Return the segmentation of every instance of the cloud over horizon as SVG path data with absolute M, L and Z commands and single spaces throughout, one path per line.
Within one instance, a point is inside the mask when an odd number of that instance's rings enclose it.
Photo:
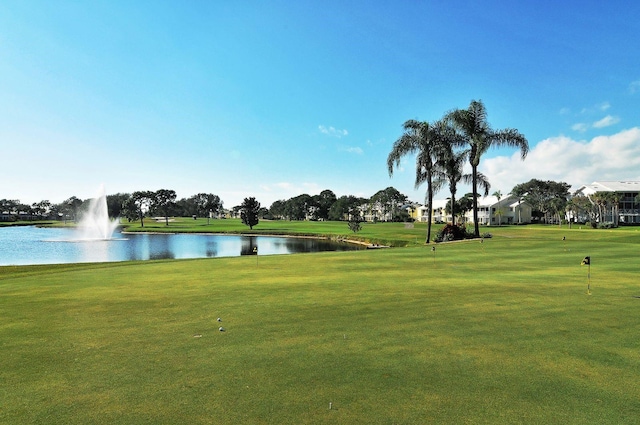
M 524 161 L 520 160 L 520 153 L 516 152 L 510 156 L 500 156 L 483 160 L 479 168 L 490 180 L 492 187 L 491 192 L 499 189 L 506 193 L 516 185 L 534 179 L 560 181 L 568 183 L 575 189 L 584 184 L 589 184 L 595 181 L 620 180 L 640 180 L 640 127 L 634 127 L 609 136 L 597 136 L 588 141 L 577 141 L 569 137 L 561 136 L 545 139 L 533 147 Z

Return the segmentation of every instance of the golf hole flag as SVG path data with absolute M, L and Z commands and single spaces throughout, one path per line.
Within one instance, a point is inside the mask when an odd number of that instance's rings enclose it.
M 587 265 L 589 270 L 588 273 L 587 278 L 588 276 L 587 294 L 590 295 L 591 295 L 590 286 L 590 270 L 591 260 L 590 256 L 587 256 L 582 260 L 581 265 Z

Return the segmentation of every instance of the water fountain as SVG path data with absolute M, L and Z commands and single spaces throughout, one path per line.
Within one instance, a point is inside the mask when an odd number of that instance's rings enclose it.
M 76 238 L 79 240 L 112 240 L 114 232 L 119 225 L 119 221 L 110 219 L 108 213 L 105 190 L 102 184 L 95 199 L 91 200 L 88 210 L 83 216 L 78 226 L 77 230 L 78 234 Z

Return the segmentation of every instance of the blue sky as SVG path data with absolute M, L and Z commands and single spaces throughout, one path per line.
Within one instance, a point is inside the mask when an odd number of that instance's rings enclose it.
M 103 183 L 109 193 L 173 188 L 180 198 L 202 192 L 218 194 L 229 209 L 251 195 L 267 207 L 274 201 L 306 193 L 314 195 L 327 188 L 340 195 L 369 196 L 391 185 L 421 203 L 426 188 L 413 189 L 415 166 L 411 157 L 389 178 L 386 158 L 406 119 L 435 120 L 451 109 L 467 107 L 472 98 L 484 101 L 493 128 L 515 127 L 528 138 L 531 150 L 524 163 L 513 150 L 490 151 L 479 165 L 495 189 L 507 193 L 514 185 L 535 178 L 567 182 L 575 187 L 597 180 L 640 180 L 640 3 L 623 1 L 517 2 L 365 1 L 27 1 L 7 0 L 0 3 L 0 197 L 30 203 L 46 199 L 58 203 L 71 196 L 90 198 Z M 445 189 L 436 197 L 447 198 Z

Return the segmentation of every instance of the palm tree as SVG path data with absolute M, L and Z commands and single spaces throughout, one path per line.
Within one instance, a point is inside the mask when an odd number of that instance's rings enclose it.
M 619 204 L 623 196 L 620 192 L 612 192 L 610 195 L 611 206 L 612 210 L 612 220 L 615 227 L 618 227 L 619 223 Z
M 434 179 L 434 173 L 438 156 L 440 150 L 438 146 L 441 140 L 431 123 L 414 120 L 408 120 L 403 125 L 404 132 L 402 136 L 396 140 L 391 151 L 388 156 L 387 161 L 389 175 L 392 176 L 395 167 L 399 166 L 402 158 L 406 155 L 416 154 L 416 174 L 415 187 L 417 188 L 423 183 L 427 183 L 427 192 L 426 196 L 428 209 L 427 232 L 425 243 L 429 243 L 431 239 L 431 231 L 433 203 L 433 194 L 438 191 L 442 184 L 442 180 Z
M 499 224 L 497 225 L 501 226 L 501 218 L 502 212 L 500 203 L 502 195 L 501 191 L 499 190 L 495 192 L 491 195 L 496 197 L 498 201 L 498 207 L 496 212 L 498 216 L 499 220 Z
M 491 147 L 508 146 L 520 148 L 522 160 L 526 157 L 529 149 L 527 139 L 515 129 L 493 130 L 487 121 L 487 116 L 486 109 L 482 101 L 473 100 L 467 109 L 457 109 L 449 113 L 446 117 L 465 137 L 465 141 L 469 148 L 469 162 L 472 168 L 473 215 L 474 219 L 475 237 L 480 237 L 479 229 L 477 201 L 478 189 L 478 168 L 482 155 L 488 151 Z
M 457 184 L 461 181 L 466 184 L 472 184 L 472 175 L 463 173 L 464 164 L 468 157 L 469 150 L 455 151 L 454 146 L 461 146 L 460 136 L 450 127 L 443 120 L 435 123 L 440 138 L 442 142 L 438 145 L 439 151 L 436 174 L 440 180 L 448 182 L 450 193 L 450 209 L 452 217 L 452 225 L 455 225 Z M 490 186 L 484 175 L 481 175 L 478 180 L 481 187 L 485 189 L 485 196 L 488 192 Z

